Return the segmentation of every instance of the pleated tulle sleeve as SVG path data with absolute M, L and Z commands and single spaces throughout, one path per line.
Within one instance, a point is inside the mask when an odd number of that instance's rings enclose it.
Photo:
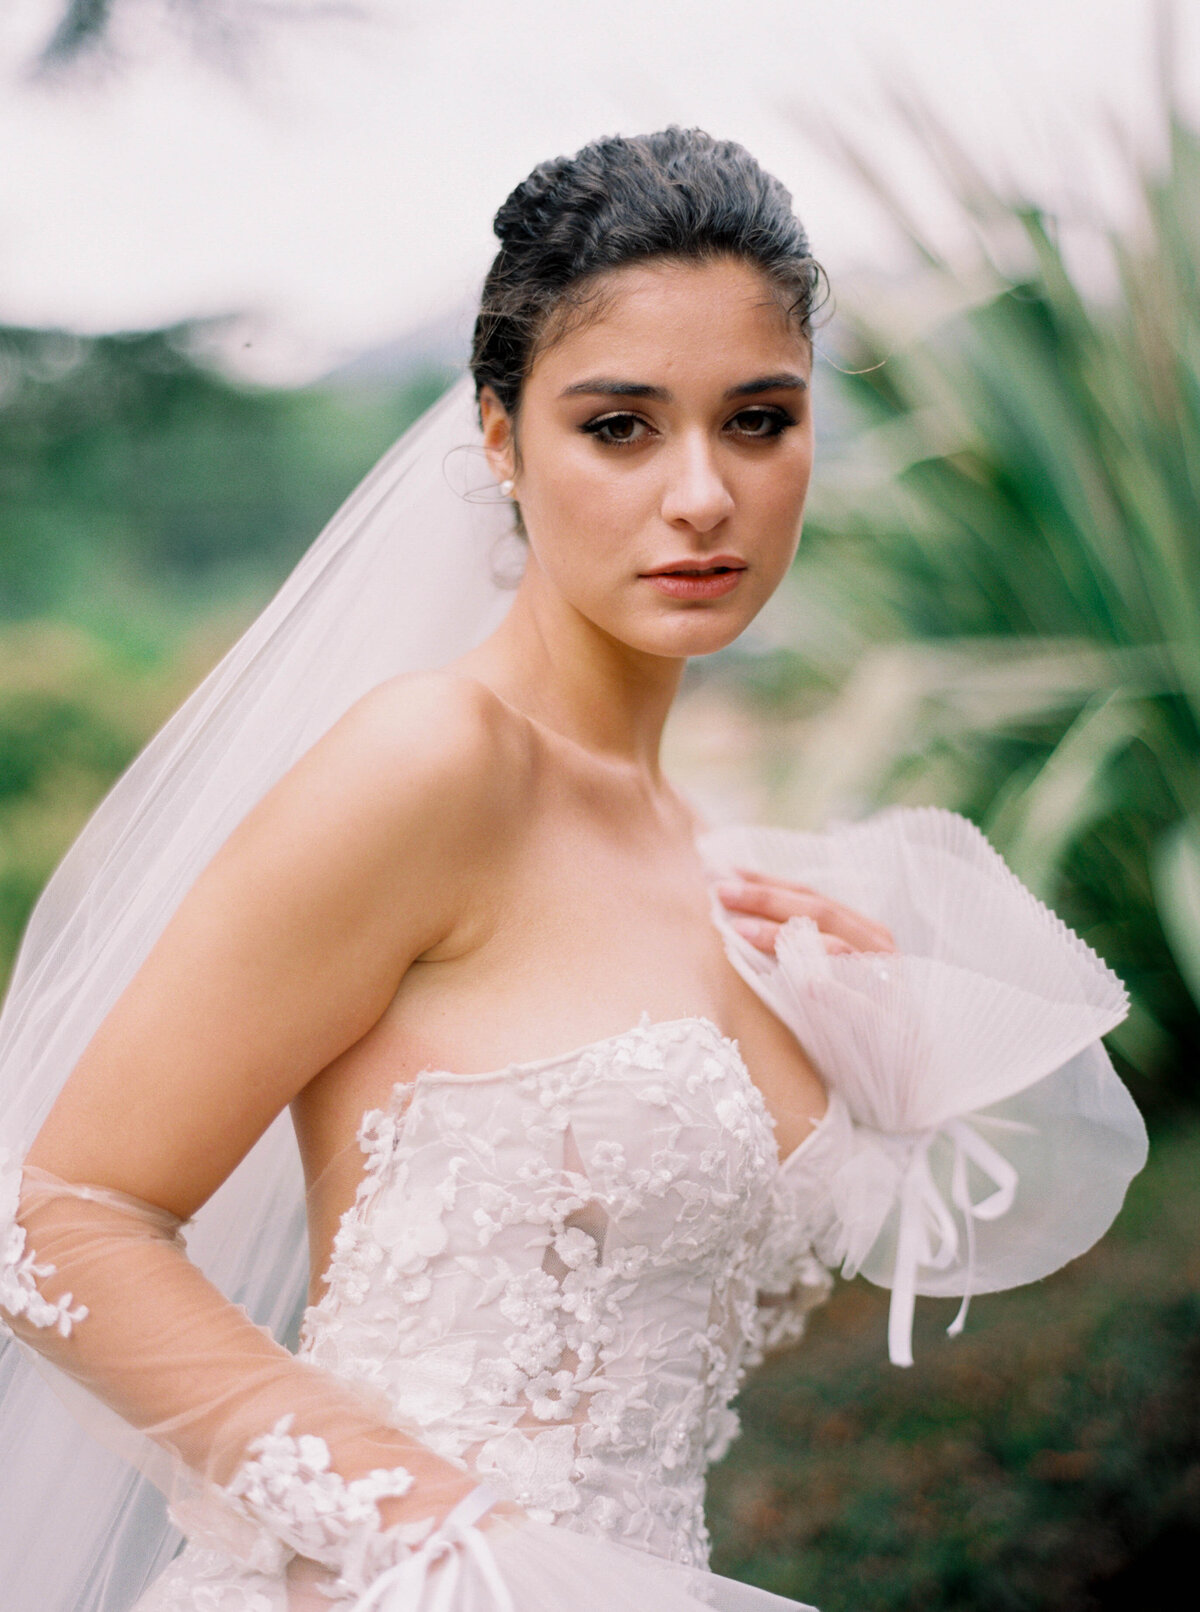
M 789 1225 L 803 1225 L 822 1262 L 892 1289 L 888 1351 L 896 1364 L 910 1364 L 914 1295 L 961 1296 L 965 1303 L 951 1331 L 959 1330 L 970 1293 L 1006 1289 L 1039 1279 L 1087 1250 L 1109 1227 L 1146 1155 L 1145 1126 L 1099 1039 L 1128 1012 L 1124 986 L 1093 951 L 1023 886 L 978 830 L 957 814 L 930 808 L 892 808 L 861 823 L 818 834 L 737 826 L 704 835 L 700 850 L 712 874 L 726 877 L 740 867 L 796 881 L 889 926 L 897 952 L 829 955 L 811 918 L 785 923 L 772 958 L 738 936 L 719 901 L 712 908 L 732 964 L 798 1038 L 830 1089 L 830 1111 L 815 1134 L 784 1163 L 778 1185 Z

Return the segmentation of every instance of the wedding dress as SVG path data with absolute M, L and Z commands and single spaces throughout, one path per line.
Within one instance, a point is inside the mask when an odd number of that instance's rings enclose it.
M 897 954 L 828 956 L 810 920 L 787 923 L 773 958 L 752 950 L 713 904 L 731 962 L 800 1039 L 830 1088 L 828 1113 L 785 1159 L 778 1158 L 771 1117 L 735 1043 L 704 1017 L 642 1022 L 577 1050 L 480 1074 L 428 1069 L 361 1118 L 362 1184 L 339 1226 L 321 1297 L 305 1314 L 298 1361 L 280 1362 L 257 1433 L 232 1479 L 203 1478 L 176 1511 L 192 1541 L 138 1604 L 138 1612 L 286 1612 L 293 1553 L 323 1563 L 324 1604 L 365 1612 L 699 1612 L 765 1612 L 797 1604 L 709 1573 L 703 1475 L 738 1430 L 732 1402 L 748 1366 L 798 1335 L 839 1267 L 893 1287 L 889 1351 L 907 1363 L 916 1293 L 968 1295 L 1037 1279 L 1087 1248 L 1108 1227 L 1146 1150 L 1142 1125 L 1099 1040 L 1125 1014 L 1124 990 L 1098 958 L 1022 887 L 972 826 L 946 811 L 896 810 L 824 835 L 733 828 L 707 835 L 700 848 L 714 876 L 745 865 L 802 881 L 889 924 Z M 88 1329 L 126 1339 L 113 1309 L 154 1316 L 154 1296 L 187 1264 L 171 1217 L 115 1195 L 56 1183 L 11 1162 L 0 1170 L 0 1310 L 24 1338 L 146 1427 L 162 1414 L 139 1406 L 172 1361 L 89 1359 Z M 362 1464 L 351 1483 L 339 1477 L 329 1447 L 364 1407 L 482 1486 L 438 1525 L 379 1535 L 373 1500 L 424 1480 Z M 194 1345 L 208 1366 L 226 1345 L 202 1334 Z M 495 1496 L 515 1505 L 508 1517 L 486 1514 Z

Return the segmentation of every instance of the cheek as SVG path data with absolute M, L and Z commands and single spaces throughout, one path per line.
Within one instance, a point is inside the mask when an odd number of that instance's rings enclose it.
M 781 461 L 749 479 L 743 487 L 744 507 L 765 541 L 786 544 L 795 533 L 801 518 L 811 476 L 812 462 L 811 444 L 801 440 Z
M 648 504 L 654 503 L 651 477 L 614 473 L 613 467 L 601 461 L 589 444 L 569 442 L 540 458 L 538 472 L 525 483 L 523 509 L 531 537 L 538 533 L 555 548 L 579 554 L 581 545 L 555 542 L 558 537 L 583 536 L 588 540 L 582 551 L 595 557 L 613 545 L 628 541 L 644 518 Z

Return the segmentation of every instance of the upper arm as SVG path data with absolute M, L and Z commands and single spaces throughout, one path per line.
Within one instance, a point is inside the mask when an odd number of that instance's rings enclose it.
M 386 1009 L 408 965 L 462 923 L 483 850 L 495 843 L 504 792 L 494 788 L 498 737 L 488 695 L 475 685 L 436 679 L 397 680 L 362 699 L 252 810 L 204 870 L 72 1072 L 29 1156 L 29 1162 L 67 1178 L 110 1186 L 189 1217 L 231 1171 L 275 1117 L 322 1068 L 366 1033 Z

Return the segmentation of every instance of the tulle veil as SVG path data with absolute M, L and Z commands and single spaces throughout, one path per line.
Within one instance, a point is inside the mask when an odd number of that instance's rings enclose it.
M 206 862 L 255 802 L 362 693 L 393 675 L 450 661 L 496 626 L 507 606 L 513 563 L 512 506 L 495 485 L 483 458 L 471 378 L 464 374 L 399 440 L 339 509 L 268 606 L 109 792 L 49 882 L 29 922 L 0 1019 L 0 1165 L 22 1158 L 79 1055 Z M 6 1612 L 125 1612 L 179 1545 L 155 1489 L 127 1463 L 137 1439 L 70 1385 L 9 1341 L 0 1346 L 0 1578 Z M 307 1274 L 303 1185 L 289 1118 L 284 1114 L 196 1216 L 188 1232 L 189 1253 L 213 1281 L 258 1322 L 285 1337 L 302 1304 Z M 80 1429 L 80 1413 L 104 1443 Z

